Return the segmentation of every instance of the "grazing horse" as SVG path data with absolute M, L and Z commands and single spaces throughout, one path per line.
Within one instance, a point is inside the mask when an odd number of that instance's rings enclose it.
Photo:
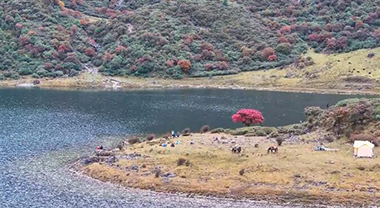
M 278 148 L 274 146 L 272 146 L 268 148 L 267 152 L 268 154 L 271 153 L 277 153 L 278 152 Z
M 236 146 L 232 148 L 232 152 L 236 154 L 240 154 L 242 149 L 241 148 L 241 147 Z

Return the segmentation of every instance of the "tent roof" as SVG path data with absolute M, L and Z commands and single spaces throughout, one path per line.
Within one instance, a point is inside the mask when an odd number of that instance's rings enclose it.
M 354 148 L 358 148 L 364 146 L 368 146 L 372 148 L 374 147 L 374 144 L 370 143 L 372 142 L 366 141 L 360 141 L 356 140 L 354 143 Z

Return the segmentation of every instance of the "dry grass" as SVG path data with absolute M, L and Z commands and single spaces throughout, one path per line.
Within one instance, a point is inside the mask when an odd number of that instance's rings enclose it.
M 95 178 L 105 181 L 110 181 L 133 187 L 163 191 L 178 192 L 191 192 L 212 195 L 219 195 L 239 198 L 246 197 L 257 199 L 270 199 L 275 198 L 279 201 L 284 202 L 292 201 L 296 202 L 315 203 L 315 200 L 323 199 L 324 203 L 358 203 L 363 204 L 380 202 L 380 159 L 355 159 L 352 155 L 352 147 L 347 144 L 341 144 L 336 142 L 329 144 L 329 148 L 340 148 L 339 152 L 321 152 L 313 151 L 314 145 L 305 143 L 299 144 L 289 144 L 285 142 L 279 149 L 279 154 L 267 154 L 266 149 L 277 142 L 259 137 L 235 137 L 228 135 L 223 135 L 235 141 L 243 147 L 243 153 L 239 155 L 234 154 L 230 151 L 233 144 L 212 143 L 212 139 L 216 134 L 194 134 L 193 136 L 180 138 L 181 144 L 174 147 L 162 147 L 156 142 L 136 144 L 117 154 L 127 154 L 136 152 L 149 157 L 133 160 L 121 159 L 112 166 L 97 163 L 83 168 L 85 173 Z M 167 179 L 154 177 L 154 172 L 159 167 L 162 173 L 174 173 L 176 177 Z M 177 163 L 179 158 L 191 161 L 189 166 L 178 166 Z M 134 165 L 140 166 L 139 171 L 134 171 L 129 168 Z M 253 147 L 255 143 L 260 143 L 260 148 Z M 190 140 L 195 140 L 194 146 L 189 144 Z M 244 175 L 238 173 L 245 168 Z M 365 199 L 369 196 L 371 200 Z

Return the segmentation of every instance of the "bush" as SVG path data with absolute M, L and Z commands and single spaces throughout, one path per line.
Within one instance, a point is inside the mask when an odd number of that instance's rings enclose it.
M 210 127 L 211 126 L 205 125 L 201 127 L 200 132 L 201 133 L 205 133 L 209 131 L 210 131 Z
M 245 169 L 241 169 L 239 172 L 240 175 L 243 176 L 245 172 Z
M 17 74 L 13 74 L 9 77 L 12 79 L 16 80 L 20 79 L 20 76 Z
M 182 135 L 184 136 L 188 136 L 192 133 L 191 132 L 190 128 L 186 128 L 182 130 Z
M 148 141 L 152 141 L 155 137 L 155 135 L 153 134 L 149 134 L 148 136 L 147 134 L 146 140 Z
M 334 137 L 330 135 L 328 135 L 324 137 L 324 140 L 330 143 L 334 141 Z
M 278 137 L 277 139 L 276 137 L 276 141 L 279 147 L 280 146 L 281 146 L 284 141 L 284 139 L 280 137 Z
M 168 139 L 172 136 L 171 133 L 167 133 L 163 135 L 162 134 L 162 138 Z
M 138 143 L 142 142 L 141 141 L 140 138 L 136 137 L 131 137 L 133 138 L 128 139 L 128 143 L 132 145 Z
M 266 131 L 261 130 L 257 130 L 256 132 L 256 136 L 266 136 L 268 135 L 264 132 Z
M 213 129 L 212 128 L 211 133 L 221 133 L 225 132 L 225 129 L 223 128 L 215 128 L 217 129 Z
M 5 80 L 6 79 L 4 75 L 2 74 L 0 74 L 0 80 Z
M 21 69 L 17 72 L 21 75 L 30 75 L 34 72 L 30 69 L 28 68 L 24 68 L 22 69 Z
M 353 143 L 355 143 L 353 142 L 357 140 L 364 141 L 368 141 L 372 143 L 377 147 L 380 145 L 380 141 L 374 136 L 370 134 L 351 134 L 350 137 L 350 142 Z
M 177 161 L 177 166 L 181 166 L 185 164 L 187 160 L 183 158 L 179 158 Z

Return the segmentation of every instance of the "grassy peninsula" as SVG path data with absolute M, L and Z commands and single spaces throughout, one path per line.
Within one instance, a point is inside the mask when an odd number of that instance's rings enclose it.
M 206 133 L 195 133 L 177 138 L 164 137 L 154 138 L 151 134 L 148 139 L 135 137 L 127 140 L 125 145 L 120 145 L 118 149 L 101 151 L 78 162 L 76 166 L 77 171 L 103 181 L 107 181 L 125 186 L 167 192 L 177 192 L 238 198 L 247 198 L 259 200 L 265 200 L 276 203 L 293 203 L 341 205 L 374 205 L 380 202 L 379 192 L 380 188 L 380 159 L 376 157 L 372 159 L 360 159 L 353 156 L 352 141 L 359 138 L 369 140 L 377 146 L 379 142 L 377 138 L 380 134 L 378 130 L 380 114 L 380 99 L 352 99 L 339 102 L 337 105 L 324 110 L 317 107 L 306 108 L 307 122 L 283 127 L 262 127 L 258 126 L 235 129 L 214 129 Z M 278 146 L 278 153 L 266 153 L 269 146 Z M 243 148 L 241 153 L 235 154 L 231 150 L 235 145 Z M 333 151 L 314 151 L 317 146 L 324 146 Z M 376 154 L 380 150 L 376 146 L 375 150 Z M 164 143 L 169 145 L 163 147 Z

